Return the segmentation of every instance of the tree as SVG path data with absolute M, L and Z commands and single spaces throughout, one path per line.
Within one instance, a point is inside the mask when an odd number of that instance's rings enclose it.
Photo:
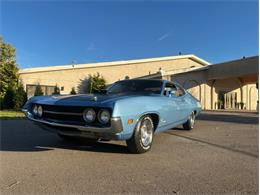
M 95 91 L 99 91 L 103 89 L 105 89 L 106 85 L 106 82 L 103 76 L 101 76 L 98 72 L 97 74 L 91 75 L 89 75 L 88 86 L 88 92 L 91 93 L 94 91 L 95 93 Z
M 10 86 L 7 89 L 5 94 L 3 98 L 3 108 L 6 109 L 13 109 L 15 106 L 15 91 L 14 87 Z
M 15 48 L 12 47 L 12 45 L 5 43 L 2 37 L 0 37 L 0 79 L 1 77 L 0 84 L 0 97 L 3 98 L 9 87 L 12 86 L 13 89 L 16 89 L 18 82 L 18 77 L 19 77 L 18 73 L 18 69 L 15 58 L 16 56 L 15 52 Z M 10 93 L 10 88 L 9 91 Z
M 44 94 L 40 85 L 41 84 L 37 84 L 36 87 L 35 91 L 34 96 L 42 96 Z
M 3 99 L 5 98 L 1 97 L 0 98 L 0 109 L 1 111 L 4 107 L 3 106 Z
M 75 95 L 76 93 L 75 89 L 76 88 L 72 87 L 70 94 Z
M 52 95 L 60 95 L 60 89 L 57 85 L 56 83 L 56 86 L 54 88 L 54 93 L 53 91 Z
M 19 78 L 18 67 L 16 63 L 16 53 L 15 55 L 16 50 L 15 49 L 11 44 L 5 43 L 2 37 L 0 37 L 0 91 L 0 102 L 1 106 L 0 107 L 1 109 L 5 108 L 9 109 L 13 109 L 13 108 L 17 109 L 21 108 L 27 99 L 27 95 L 25 91 L 24 90 L 22 82 L 19 81 Z
M 18 87 L 15 94 L 14 101 L 15 99 L 15 104 L 14 108 L 17 109 L 21 108 L 26 102 L 28 98 L 27 99 L 27 94 L 24 89 L 22 82 L 19 82 L 18 85 Z

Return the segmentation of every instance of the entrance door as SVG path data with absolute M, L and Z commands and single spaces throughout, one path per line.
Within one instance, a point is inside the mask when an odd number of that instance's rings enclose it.
M 223 91 L 219 91 L 218 96 L 218 109 L 224 109 L 225 107 L 225 92 Z
M 237 93 L 235 92 L 229 92 L 225 94 L 224 95 L 224 102 L 225 100 L 224 106 L 225 104 L 224 108 L 227 109 L 238 109 L 237 106 L 238 108 L 237 99 Z

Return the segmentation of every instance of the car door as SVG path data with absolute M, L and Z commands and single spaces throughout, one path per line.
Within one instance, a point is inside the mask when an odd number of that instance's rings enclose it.
M 164 91 L 163 93 L 164 99 L 162 100 L 166 103 L 163 105 L 165 105 L 162 119 L 163 119 L 164 124 L 168 126 L 173 125 L 173 126 L 184 119 L 186 115 L 185 99 L 183 96 L 185 95 L 184 92 L 178 91 L 178 87 L 172 83 L 171 82 L 167 82 L 165 85 Z
M 187 119 L 191 113 L 191 103 L 189 97 L 189 95 L 187 93 L 179 84 L 175 83 L 174 84 L 176 87 L 178 92 L 177 97 L 178 100 L 179 98 L 179 102 L 181 107 L 180 111 L 181 109 L 181 116 L 182 120 Z

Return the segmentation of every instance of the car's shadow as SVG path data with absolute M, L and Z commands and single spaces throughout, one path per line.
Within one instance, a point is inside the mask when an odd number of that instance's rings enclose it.
M 93 152 L 114 153 L 122 153 L 127 154 L 129 153 L 126 146 L 119 143 L 107 142 L 90 143 L 86 141 L 80 140 L 69 142 L 63 140 L 54 134 L 44 131 L 29 121 L 22 119 L 20 120 L 0 120 L 0 135 L 1 139 L 0 150 L 2 151 L 31 152 L 44 151 L 56 149 L 61 149 L 76 150 Z M 252 124 L 258 124 L 258 115 L 255 117 L 236 116 L 228 115 L 230 116 L 220 114 L 212 115 L 202 113 L 198 118 L 198 120 L 205 121 L 216 121 L 237 123 Z M 182 127 L 177 127 L 170 130 L 185 131 Z
M 2 120 L 1 123 L 1 144 L 0 151 L 31 152 L 46 151 L 56 149 L 61 149 L 76 150 L 93 152 L 114 153 L 122 153 L 127 154 L 128 152 L 126 145 L 115 144 L 110 142 L 99 142 L 95 143 L 80 139 L 68 141 L 63 140 L 54 134 L 42 130 L 29 121 L 23 120 Z

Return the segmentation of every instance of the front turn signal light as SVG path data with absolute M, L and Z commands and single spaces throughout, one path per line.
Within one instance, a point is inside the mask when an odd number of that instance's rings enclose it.
M 127 124 L 129 124 L 129 125 L 133 123 L 133 119 L 128 119 Z

